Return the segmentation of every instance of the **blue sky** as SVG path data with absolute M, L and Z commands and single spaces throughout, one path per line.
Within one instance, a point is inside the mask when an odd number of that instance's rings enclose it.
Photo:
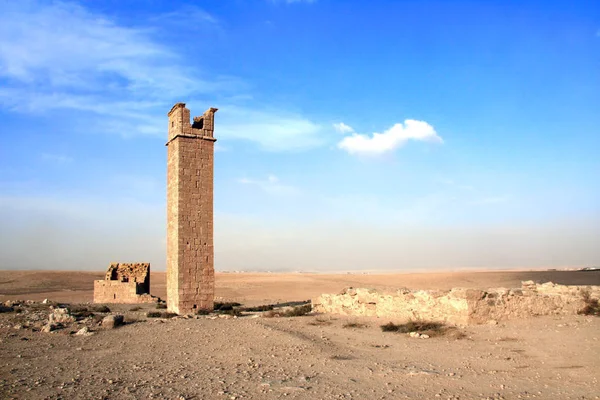
M 600 264 L 600 111 L 600 4 L 596 1 L 338 1 L 228 0 L 217 2 L 137 1 L 27 1 L 0 1 L 0 269 L 104 269 L 110 261 L 150 261 L 158 271 L 165 266 L 165 233 L 166 113 L 175 102 L 185 102 L 195 116 L 209 107 L 220 108 L 216 116 L 215 215 L 216 268 L 222 270 L 429 270 L 433 269 L 577 267 Z

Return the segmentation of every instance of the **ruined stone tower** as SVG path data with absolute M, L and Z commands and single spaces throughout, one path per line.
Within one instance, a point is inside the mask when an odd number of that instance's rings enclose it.
M 194 313 L 200 309 L 213 310 L 214 297 L 213 205 L 214 136 L 214 115 L 217 109 L 212 107 L 190 124 L 190 110 L 186 108 L 184 103 L 176 103 L 168 114 L 169 120 L 167 150 L 168 156 L 167 179 L 167 302 L 168 310 L 179 314 Z

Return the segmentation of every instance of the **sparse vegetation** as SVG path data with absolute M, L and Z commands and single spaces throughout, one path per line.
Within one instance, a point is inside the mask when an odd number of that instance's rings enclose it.
M 92 307 L 91 311 L 102 313 L 108 313 L 112 311 L 105 305 L 98 305 Z
M 381 326 L 382 331 L 387 332 L 405 333 L 416 332 L 430 336 L 428 337 L 445 336 L 451 336 L 457 339 L 465 337 L 466 335 L 453 326 L 449 326 L 443 323 L 431 321 L 412 320 L 402 324 L 395 324 L 391 322 Z
M 139 306 L 135 306 L 131 308 L 130 309 L 129 311 L 133 312 L 138 311 L 142 309 L 143 308 Z
M 241 311 L 250 312 L 263 312 L 273 310 L 273 309 L 275 306 L 271 304 L 267 305 L 263 305 L 251 307 L 243 307 L 240 309 Z
M 196 315 L 209 315 L 210 313 L 210 311 L 202 309 L 200 309 L 196 311 Z
M 270 311 L 264 312 L 263 316 L 268 318 L 277 317 L 292 317 L 303 316 L 311 312 L 312 308 L 311 303 L 302 305 L 290 308 L 274 309 Z
M 233 310 L 234 307 L 240 307 L 241 305 L 240 303 L 234 302 L 215 302 L 213 307 L 214 311 L 228 311 Z
M 581 315 L 596 316 L 600 316 L 600 306 L 599 299 L 591 298 L 589 291 L 584 291 L 582 295 L 585 305 L 582 309 L 577 312 Z
M 343 324 L 343 328 L 365 328 L 369 325 L 365 324 L 356 322 L 346 322 L 348 323 Z
M 157 303 L 156 305 L 156 309 L 167 309 L 167 305 L 163 303 Z
M 308 323 L 309 325 L 316 326 L 324 326 L 331 325 L 332 323 L 331 319 L 326 319 L 317 317 L 312 321 Z
M 150 318 L 164 318 L 168 319 L 177 316 L 177 314 L 176 313 L 168 312 L 150 311 L 147 313 L 147 317 Z

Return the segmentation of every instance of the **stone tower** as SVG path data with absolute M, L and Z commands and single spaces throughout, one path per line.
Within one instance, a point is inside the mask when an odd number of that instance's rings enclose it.
M 190 110 L 186 108 L 184 103 L 176 103 L 168 114 L 169 121 L 167 149 L 168 156 L 167 177 L 167 302 L 168 310 L 180 314 L 194 313 L 199 310 L 212 310 L 214 298 L 213 205 L 214 136 L 214 115 L 217 109 L 212 107 L 199 117 L 195 117 L 190 124 Z

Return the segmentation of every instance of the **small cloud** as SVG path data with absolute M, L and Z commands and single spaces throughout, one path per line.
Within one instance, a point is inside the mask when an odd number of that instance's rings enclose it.
M 370 136 L 365 134 L 352 133 L 352 136 L 347 136 L 338 143 L 338 147 L 346 151 L 350 154 L 367 155 L 378 155 L 390 152 L 402 146 L 409 140 L 423 141 L 437 143 L 443 143 L 443 139 L 439 136 L 431 125 L 424 121 L 407 119 L 403 123 L 397 123 L 383 133 L 374 133 Z
M 347 125 L 342 122 L 338 123 L 334 123 L 333 126 L 336 131 L 340 133 L 349 133 L 354 132 L 353 128 Z
M 281 184 L 278 177 L 272 174 L 269 174 L 266 180 L 256 180 L 252 179 L 244 178 L 239 179 L 238 182 L 245 185 L 254 185 L 260 188 L 266 192 L 270 194 L 277 195 L 290 195 L 298 193 L 298 189 L 292 186 L 288 185 Z
M 74 159 L 65 155 L 59 154 L 42 153 L 41 156 L 42 160 L 52 162 L 59 164 L 62 164 L 71 163 Z

